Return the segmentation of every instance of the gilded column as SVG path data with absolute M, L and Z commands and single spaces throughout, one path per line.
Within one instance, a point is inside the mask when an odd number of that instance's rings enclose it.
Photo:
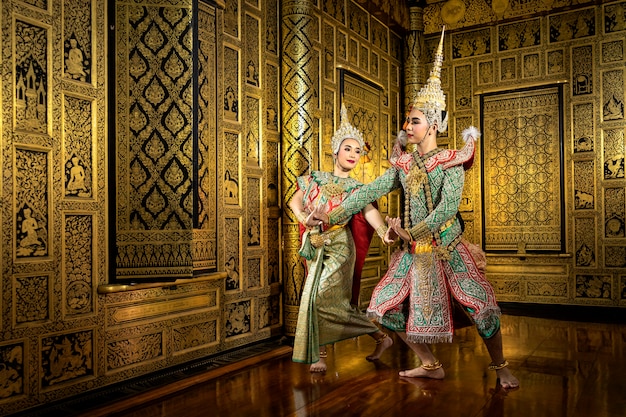
M 406 33 L 405 43 L 406 47 L 405 52 L 404 69 L 405 89 L 404 93 L 405 103 L 402 110 L 407 110 L 411 100 L 416 96 L 419 90 L 426 80 L 426 73 L 425 68 L 426 60 L 424 42 L 424 27 L 423 16 L 424 10 L 423 1 L 409 1 L 410 13 L 410 30 Z
M 312 156 L 313 142 L 317 140 L 315 112 L 316 108 L 313 84 L 318 80 L 312 80 L 308 74 L 317 74 L 312 39 L 316 38 L 315 33 L 317 22 L 314 15 L 315 5 L 313 1 L 300 1 L 281 1 L 282 31 L 282 123 L 282 184 L 283 200 L 288 204 L 296 189 L 296 177 L 310 172 Z M 284 249 L 283 254 L 284 310 L 284 325 L 286 334 L 295 335 L 298 311 L 305 274 L 303 265 L 298 254 L 299 244 L 299 230 L 298 223 L 290 209 L 286 205 L 283 214 L 283 229 Z

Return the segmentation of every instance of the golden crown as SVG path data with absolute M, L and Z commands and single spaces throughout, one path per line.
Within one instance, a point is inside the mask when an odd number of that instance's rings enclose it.
M 343 102 L 341 106 L 340 119 L 340 127 L 335 132 L 332 138 L 331 144 L 332 148 L 333 154 L 337 154 L 342 142 L 346 139 L 351 138 L 357 140 L 362 150 L 364 149 L 365 143 L 361 132 L 355 127 L 350 124 L 348 120 L 347 110 Z
M 442 30 L 440 42 L 435 55 L 435 59 L 428 79 L 425 85 L 422 86 L 413 103 L 413 107 L 423 110 L 437 110 L 439 113 L 445 110 L 446 106 L 445 99 L 445 95 L 442 90 L 440 77 L 443 58 L 443 46 L 445 27 L 445 25 Z

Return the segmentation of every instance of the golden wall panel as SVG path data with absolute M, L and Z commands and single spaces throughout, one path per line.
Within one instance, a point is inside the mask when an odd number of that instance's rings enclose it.
M 227 205 L 240 206 L 241 203 L 240 198 L 241 193 L 240 188 L 241 157 L 240 152 L 240 137 L 238 133 L 226 131 L 224 134 L 224 147 L 227 149 L 232 149 L 235 151 L 229 152 L 224 152 L 224 166 L 225 164 L 223 182 L 222 193 L 224 204 Z
M 607 187 L 604 190 L 604 238 L 609 239 L 615 239 L 619 240 L 624 239 L 625 235 L 626 213 L 626 188 L 622 186 L 617 188 Z
M 245 82 L 249 85 L 257 87 L 262 87 L 260 76 L 261 71 L 260 64 L 260 37 L 259 33 L 260 27 L 260 23 L 258 18 L 252 15 L 246 14 L 244 20 L 244 31 L 245 37 L 244 41 L 245 49 Z
M 14 89 L 13 100 L 13 129 L 36 134 L 50 135 L 52 131 L 50 109 L 52 96 L 51 91 L 51 57 L 50 53 L 51 41 L 49 32 L 51 27 L 21 16 L 15 16 L 13 30 L 15 54 L 13 60 L 15 67 L 15 78 L 11 83 Z
M 240 338 L 249 334 L 252 330 L 253 323 L 252 322 L 252 315 L 251 313 L 253 308 L 251 299 L 245 299 L 225 304 L 225 335 L 226 339 Z
M 624 140 L 625 134 L 624 136 L 625 129 L 622 127 L 615 129 L 604 129 L 603 134 L 603 152 L 604 180 L 610 180 L 623 179 L 625 175 L 624 172 L 624 158 L 626 147 Z
M 261 200 L 262 196 L 261 189 L 261 179 L 257 177 L 248 177 L 246 187 L 247 195 L 246 214 L 247 224 L 245 228 L 246 232 L 245 243 L 249 252 L 250 248 L 258 248 L 261 244 L 261 232 L 264 227 L 264 221 L 261 210 Z
M 106 373 L 109 374 L 125 370 L 144 364 L 156 361 L 165 357 L 164 345 L 165 345 L 163 332 L 152 332 L 154 333 L 141 334 L 126 338 L 116 340 L 113 338 L 108 339 L 106 345 Z
M 626 268 L 626 246 L 619 245 L 615 246 L 606 243 L 605 247 L 605 251 L 604 255 L 605 265 L 608 268 Z M 623 299 L 625 294 L 622 290 L 622 297 Z
M 259 297 L 259 309 L 258 326 L 259 330 L 269 327 L 273 327 L 280 331 L 282 330 L 277 326 L 281 326 L 282 320 L 281 307 L 282 303 L 280 293 L 266 297 Z
M 51 226 L 54 219 L 51 215 L 51 150 L 45 148 L 21 146 L 14 147 L 14 169 L 13 176 L 15 183 L 14 195 L 15 231 L 13 252 L 15 261 L 26 261 L 36 259 L 48 259 L 53 255 L 52 244 L 52 231 Z
M 231 238 L 227 240 L 225 252 L 225 263 L 224 267 L 227 275 L 225 283 L 225 292 L 241 290 L 241 279 L 240 275 L 241 267 L 241 226 L 239 218 L 227 218 L 225 221 L 225 234 Z
M 265 52 L 277 57 L 279 53 L 279 14 L 277 13 L 279 9 L 279 0 L 264 0 L 264 7 L 266 12 L 264 16 L 265 37 L 264 48 Z M 279 110 L 277 106 L 275 110 Z
M 262 163 L 261 156 L 261 135 L 260 104 L 259 98 L 251 96 L 245 96 L 244 106 L 246 121 L 245 139 L 246 141 L 246 164 L 248 168 L 260 168 Z
M 607 121 L 624 120 L 624 98 L 625 86 L 624 69 L 616 69 L 605 71 L 601 74 L 602 104 L 602 121 L 605 122 Z
M 95 313 L 95 300 L 94 267 L 97 263 L 96 254 L 94 250 L 95 244 L 98 240 L 95 234 L 94 221 L 95 217 L 93 213 L 75 213 L 65 212 L 64 216 L 63 251 L 63 288 L 62 309 L 64 318 L 74 318 L 78 316 Z
M 266 62 L 265 71 L 266 84 L 264 88 L 265 98 L 265 124 L 268 130 L 279 132 L 279 124 L 280 120 L 279 115 L 279 93 L 280 79 L 277 65 L 272 63 Z M 270 162 L 268 158 L 268 163 Z
M 85 25 L 85 18 L 89 19 L 93 14 L 94 10 L 93 3 L 94 0 L 72 0 L 71 5 L 66 2 L 62 2 L 63 20 L 63 46 L 64 52 L 63 56 L 64 66 L 63 76 L 66 79 L 81 83 L 94 84 L 96 80 L 96 76 L 92 68 L 93 62 L 92 62 L 94 42 L 92 29 L 89 25 Z
M 596 187 L 594 179 L 595 165 L 595 161 L 589 160 L 573 161 L 574 210 L 591 210 L 595 208 L 595 193 Z
M 64 385 L 75 384 L 95 377 L 96 361 L 95 355 L 95 329 L 76 329 L 71 332 L 61 332 L 42 335 L 39 340 L 39 377 L 38 386 L 43 391 L 54 390 Z
M 620 62 L 624 60 L 624 39 L 619 39 L 617 40 L 608 41 L 602 43 L 601 58 L 603 64 Z
M 613 304 L 612 301 L 615 296 L 615 291 L 612 277 L 609 275 L 595 274 L 576 274 L 575 296 L 575 300 L 582 304 L 593 304 L 606 305 Z
M 143 302 L 134 301 L 129 305 L 108 304 L 106 307 L 107 327 L 112 328 L 120 326 L 126 326 L 135 325 L 140 322 L 148 321 L 173 315 L 188 314 L 217 309 L 219 300 L 217 290 L 213 290 L 207 293 L 195 294 L 188 294 L 184 296 L 169 297 L 164 299 L 154 299 Z
M 560 118 L 559 91 L 557 86 L 534 91 L 496 94 L 484 97 L 484 143 L 482 147 L 485 178 L 485 249 L 490 250 L 517 250 L 521 243 L 529 250 L 560 251 L 564 244 L 561 237 L 562 218 L 563 214 L 561 207 L 562 197 L 560 178 L 561 170 Z M 534 141 L 530 147 L 529 140 Z
M 12 296 L 11 300 L 12 310 L 12 324 L 15 328 L 49 322 L 53 319 L 53 311 L 54 305 L 52 287 L 53 284 L 51 279 L 52 273 L 31 274 L 15 274 L 12 278 Z
M 176 326 L 172 326 L 172 346 L 173 354 L 175 355 L 216 345 L 221 340 L 218 331 L 220 323 L 216 318 L 212 320 L 207 320 Z
M 572 48 L 572 70 L 571 68 L 573 96 L 577 96 L 593 94 L 596 81 L 593 76 L 594 71 L 593 58 L 594 50 L 593 45 L 583 45 Z
M 597 229 L 595 218 L 591 217 L 578 217 L 574 219 L 574 238 L 575 266 L 578 268 L 590 268 L 597 267 L 597 260 L 598 252 L 596 242 L 598 237 L 596 233 Z
M 493 287 L 498 300 L 501 301 L 517 302 L 523 300 L 523 283 L 518 278 L 513 276 L 509 277 L 502 277 L 495 274 L 490 274 L 489 280 Z
M 65 94 L 63 98 L 63 142 L 65 166 L 64 173 L 64 197 L 69 198 L 92 198 L 95 180 L 94 175 L 94 169 L 95 161 L 93 156 L 94 133 L 93 129 L 94 121 L 94 100 Z
M 28 359 L 29 353 L 27 347 L 27 342 L 24 340 L 14 340 L 10 342 L 0 343 L 0 358 L 2 358 L 3 367 L 6 377 L 5 382 L 0 387 L 0 402 L 11 401 L 16 401 L 23 398 L 30 393 L 29 386 L 29 381 L 31 374 Z
M 572 117 L 573 149 L 574 154 L 575 153 L 593 152 L 595 147 L 595 127 L 594 106 L 593 102 L 573 104 Z
M 281 243 L 280 237 L 281 235 L 281 225 L 278 219 L 274 218 L 269 218 L 267 221 L 267 239 L 266 243 L 267 249 L 267 283 L 271 285 L 280 283 L 281 271 L 280 267 L 282 263 L 280 255 Z
M 265 285 L 265 274 L 263 268 L 263 261 L 261 255 L 248 255 L 245 272 L 247 279 L 247 289 L 260 288 Z
M 241 96 L 239 80 L 241 71 L 240 70 L 241 63 L 240 65 L 239 51 L 235 48 L 225 45 L 224 48 L 224 96 L 224 119 L 235 121 L 240 121 L 240 94 Z

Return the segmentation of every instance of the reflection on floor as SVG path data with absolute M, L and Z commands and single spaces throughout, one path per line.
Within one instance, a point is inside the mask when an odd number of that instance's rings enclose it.
M 384 353 L 380 361 L 371 364 L 363 358 L 374 349 L 374 341 L 366 336 L 339 342 L 329 348 L 328 371 L 322 375 L 311 375 L 306 365 L 291 362 L 289 347 L 276 347 L 277 355 L 266 357 L 229 372 L 225 369 L 221 375 L 200 380 L 184 389 L 178 389 L 171 383 L 169 392 L 150 398 L 138 396 L 134 400 L 89 410 L 85 415 L 146 416 L 273 416 L 441 416 L 494 417 L 499 416 L 626 417 L 626 324 L 576 322 L 509 315 L 503 315 L 502 322 L 505 354 L 515 375 L 520 379 L 521 388 L 507 393 L 497 389 L 495 373 L 486 369 L 490 361 L 484 345 L 472 327 L 457 330 L 454 343 L 433 345 L 433 350 L 445 368 L 446 378 L 442 381 L 398 377 L 398 371 L 420 365 L 407 347 L 394 335 L 394 345 Z

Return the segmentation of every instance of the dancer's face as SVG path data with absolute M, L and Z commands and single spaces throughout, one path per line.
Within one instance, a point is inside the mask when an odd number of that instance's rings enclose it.
M 347 138 L 342 142 L 336 155 L 335 170 L 346 173 L 350 172 L 356 165 L 359 161 L 361 156 L 362 150 L 357 140 L 351 138 Z
M 412 109 L 409 113 L 405 122 L 404 127 L 407 134 L 407 142 L 413 144 L 420 146 L 427 138 L 433 134 L 436 135 L 436 125 L 430 125 L 427 120 L 426 117 L 422 111 L 417 109 Z

